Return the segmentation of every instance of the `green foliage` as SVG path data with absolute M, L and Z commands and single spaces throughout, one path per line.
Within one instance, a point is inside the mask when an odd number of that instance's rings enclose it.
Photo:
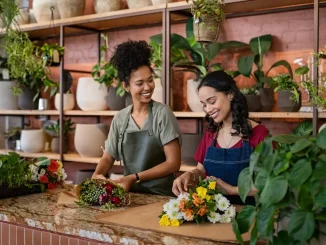
M 290 99 L 298 103 L 299 101 L 299 91 L 298 93 L 299 86 L 293 79 L 289 74 L 278 74 L 280 75 L 276 75 L 273 79 L 275 83 L 275 87 L 276 86 L 274 90 L 275 92 L 284 91 L 289 91 L 291 92 L 291 96 Z
M 240 73 L 244 76 L 249 77 L 252 75 L 255 79 L 257 84 L 257 88 L 262 88 L 266 86 L 271 87 L 269 88 L 274 88 L 275 85 L 273 79 L 270 77 L 268 77 L 268 73 L 275 67 L 282 66 L 286 68 L 291 78 L 293 77 L 292 69 L 290 65 L 287 61 L 283 60 L 278 61 L 273 64 L 266 73 L 263 70 L 263 58 L 266 53 L 270 50 L 272 42 L 272 35 L 268 34 L 268 35 L 259 36 L 251 39 L 249 44 L 251 50 L 253 54 L 248 56 L 242 57 L 238 60 L 238 69 Z M 252 73 L 252 68 L 255 63 L 257 69 Z
M 16 152 L 12 152 L 7 155 L 0 155 L 0 185 L 2 185 L 10 187 L 16 187 L 27 184 L 27 183 L 31 181 L 31 173 L 29 169 L 29 162 L 25 161 L 25 160 L 20 158 L 19 154 L 15 153 Z
M 20 136 L 21 132 L 21 128 L 19 127 L 15 127 L 10 129 L 4 133 L 5 139 L 6 139 L 16 136 Z
M 256 207 L 246 206 L 238 215 L 236 220 L 233 224 L 233 229 L 239 243 L 243 242 L 241 236 L 244 233 L 253 225 L 251 232 L 251 244 L 258 239 L 262 239 L 269 238 L 269 245 L 290 244 L 301 244 L 308 243 L 313 238 L 319 238 L 321 224 L 325 224 L 326 202 L 326 129 L 322 130 L 316 137 L 309 136 L 310 131 L 306 129 L 296 129 L 295 132 L 300 135 L 280 135 L 267 139 L 258 146 L 253 153 L 250 160 L 250 166 L 242 171 L 239 177 L 238 182 L 240 196 L 244 201 L 252 187 L 252 181 L 258 190 L 256 197 Z M 287 231 L 281 231 L 275 232 L 273 229 L 275 222 L 282 220 L 285 216 L 289 217 L 289 226 Z M 300 127 L 310 128 L 309 125 L 304 124 Z
M 307 120 L 302 122 L 293 130 L 293 134 L 300 136 L 306 136 L 311 135 L 313 131 L 313 127 L 312 122 L 311 120 Z
M 54 53 L 57 52 L 58 52 L 59 57 L 60 56 L 64 55 L 64 48 L 57 44 L 50 44 L 44 43 L 44 44 L 41 48 L 37 48 L 36 53 L 38 55 L 40 55 L 43 61 L 43 66 L 51 66 L 51 65 L 53 61 Z
M 257 90 L 256 86 L 252 86 L 250 87 L 245 87 L 240 89 L 241 93 L 245 95 L 259 95 L 259 91 Z
M 3 24 L 3 28 L 5 28 L 7 30 L 13 25 L 11 24 L 15 25 L 17 24 L 15 20 L 15 17 L 19 14 L 19 10 L 17 2 L 12 0 L 1 0 L 0 3 L 0 19 L 2 20 Z
M 222 8 L 224 4 L 224 0 L 192 0 L 191 3 L 191 11 L 193 15 L 195 20 L 199 20 L 205 18 L 213 18 L 219 21 L 223 20 L 225 18 L 225 14 Z M 189 0 L 185 0 L 188 2 L 189 4 Z
M 63 119 L 63 132 L 64 136 L 69 136 L 67 135 L 71 132 L 74 132 L 75 128 L 73 126 L 75 123 L 71 121 L 70 117 L 69 119 Z M 58 119 L 56 124 L 52 124 L 46 127 L 46 130 L 53 132 L 53 137 L 60 137 L 60 123 L 59 119 Z
M 100 47 L 101 52 L 101 56 L 100 63 L 97 64 L 93 66 L 91 74 L 95 81 L 99 82 L 100 84 L 104 84 L 108 87 L 115 85 L 117 85 L 118 89 L 117 90 L 117 95 L 122 96 L 125 94 L 125 90 L 123 89 L 121 81 L 119 81 L 118 76 L 118 72 L 114 66 L 106 60 L 106 54 L 109 48 L 108 43 L 108 37 L 102 33 L 101 37 L 105 40 L 105 44 Z

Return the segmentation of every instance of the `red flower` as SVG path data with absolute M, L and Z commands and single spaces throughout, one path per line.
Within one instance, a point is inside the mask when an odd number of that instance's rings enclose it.
M 57 184 L 55 183 L 49 183 L 48 185 L 48 189 L 56 189 L 57 188 Z
M 112 191 L 115 187 L 115 186 L 109 183 L 108 184 L 107 183 L 105 187 L 106 189 L 107 194 L 108 193 L 112 193 Z
M 49 181 L 48 177 L 46 175 L 42 175 L 40 178 L 40 182 L 43 183 L 48 183 Z
M 59 166 L 58 162 L 54 160 L 51 160 L 50 163 L 49 167 L 48 165 L 48 170 L 51 172 L 56 172 Z
M 113 197 L 111 200 L 112 203 L 115 204 L 120 204 L 121 202 L 121 200 L 117 197 Z

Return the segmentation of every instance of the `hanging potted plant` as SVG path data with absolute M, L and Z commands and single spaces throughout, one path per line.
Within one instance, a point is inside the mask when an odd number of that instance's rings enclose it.
M 37 49 L 36 54 L 41 56 L 43 62 L 43 66 L 48 66 L 46 67 L 53 66 L 59 66 L 60 64 L 61 57 L 64 55 L 64 48 L 57 44 L 49 44 L 45 43 L 41 48 Z
M 261 111 L 260 95 L 258 90 L 257 90 L 256 86 L 250 86 L 252 87 L 247 87 L 240 89 L 241 93 L 244 94 L 247 102 L 249 112 L 257 112 Z
M 220 32 L 220 28 L 221 24 L 225 17 L 225 14 L 223 10 L 224 0 L 191 0 L 191 5 L 191 11 L 193 15 L 193 25 L 195 40 L 199 42 L 216 42 L 218 38 Z M 189 4 L 190 0 L 186 0 Z

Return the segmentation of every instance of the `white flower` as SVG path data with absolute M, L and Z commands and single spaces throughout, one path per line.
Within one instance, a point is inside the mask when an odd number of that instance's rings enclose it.
M 218 205 L 218 209 L 222 211 L 223 211 L 227 210 L 230 204 L 229 200 L 224 197 L 223 197 L 219 200 Z
M 224 197 L 222 194 L 216 194 L 215 196 L 214 194 L 214 199 L 216 203 L 218 203 L 220 199 Z
M 226 215 L 232 219 L 234 218 L 236 214 L 236 210 L 234 206 L 231 205 L 226 211 L 225 214 Z
M 45 169 L 41 169 L 40 174 L 40 175 L 44 175 L 46 172 L 46 170 Z
M 60 180 L 63 181 L 67 178 L 67 174 L 65 172 L 63 168 L 59 170 L 59 172 Z M 59 181 L 59 178 L 58 179 Z
M 175 220 L 180 220 L 184 217 L 183 216 L 181 212 L 177 212 L 170 210 L 166 212 L 168 213 L 167 214 L 170 219 Z
M 38 174 L 38 167 L 34 166 L 36 165 L 30 164 L 29 166 L 30 170 L 33 175 Z
M 178 201 L 182 201 L 180 200 L 185 199 L 187 202 L 189 199 L 189 194 L 183 193 L 179 195 L 177 199 Z
M 218 213 L 214 212 L 210 212 L 208 216 L 208 219 L 210 222 L 215 224 L 215 223 L 220 221 L 221 219 L 221 215 Z
M 221 218 L 220 222 L 223 223 L 230 223 L 231 222 L 231 218 L 227 215 L 226 216 L 225 214 L 221 216 Z
M 39 174 L 34 174 L 33 172 L 32 177 L 32 181 L 38 182 L 37 181 L 39 180 L 38 175 Z
M 182 216 L 183 219 L 187 221 L 192 221 L 194 219 L 194 215 L 188 216 L 187 217 L 185 212 L 181 212 Z
M 169 204 L 168 210 L 172 211 L 173 212 L 179 212 L 179 201 L 175 199 L 173 199 L 169 201 L 168 206 Z

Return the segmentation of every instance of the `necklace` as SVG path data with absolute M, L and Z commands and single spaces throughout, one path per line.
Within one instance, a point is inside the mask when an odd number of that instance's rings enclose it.
M 227 145 L 226 142 L 224 135 L 225 132 L 224 129 L 220 129 L 223 131 L 222 135 L 223 141 L 227 149 L 230 148 L 230 145 L 233 139 L 233 137 L 231 134 L 231 138 L 229 142 L 228 143 Z

